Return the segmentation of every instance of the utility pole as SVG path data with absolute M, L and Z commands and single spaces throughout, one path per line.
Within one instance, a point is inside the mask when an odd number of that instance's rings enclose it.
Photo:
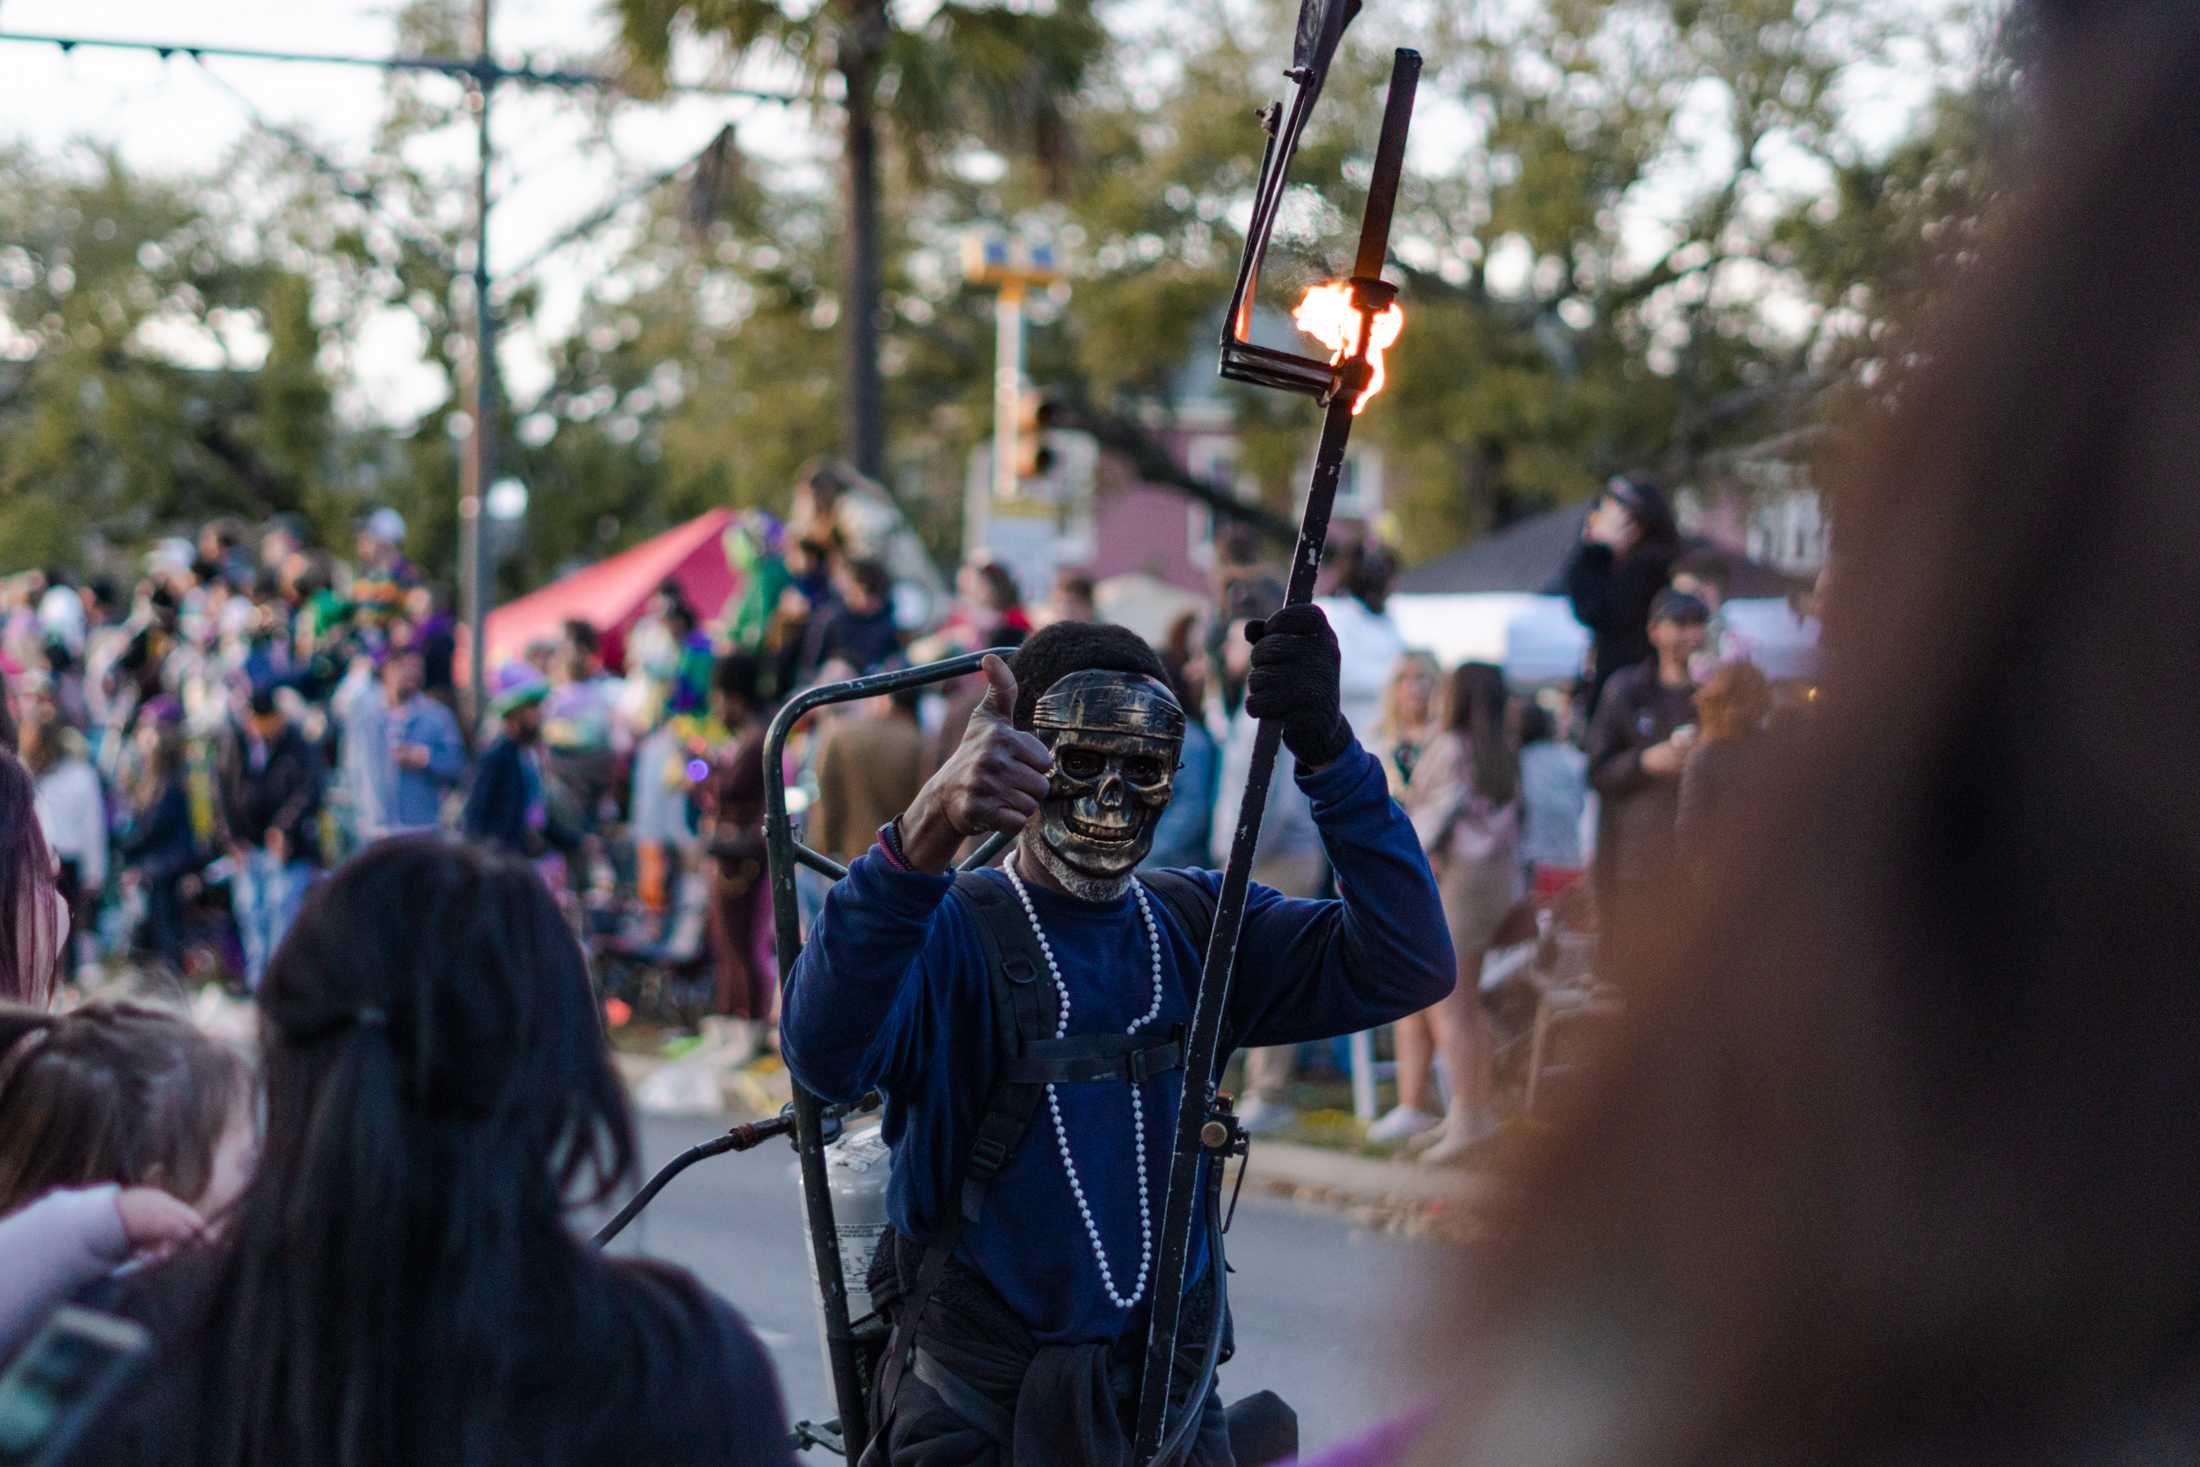
M 468 628 L 469 674 L 468 729 L 478 728 L 486 712 L 486 619 L 494 595 L 484 521 L 486 496 L 496 481 L 499 401 L 496 356 L 496 310 L 490 287 L 489 232 L 492 205 L 490 178 L 492 156 L 491 101 L 498 75 L 487 63 L 475 73 L 469 96 L 477 121 L 476 213 L 473 279 L 476 338 L 469 454 L 463 471 L 460 510 L 460 551 L 464 612 Z M 476 54 L 485 64 L 490 57 L 492 0 L 478 0 Z

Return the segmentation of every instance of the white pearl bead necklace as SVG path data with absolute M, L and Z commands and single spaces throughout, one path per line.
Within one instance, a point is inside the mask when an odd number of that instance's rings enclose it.
M 1073 1159 L 1054 1083 L 1045 1086 L 1058 1148 L 1074 1201 L 1082 1218 L 1106 1295 L 1118 1309 L 1130 1310 L 1144 1297 L 1152 1261 L 1152 1229 L 1142 1096 L 1138 1084 L 1129 1085 L 1134 1135 L 1141 1241 L 1137 1281 L 1127 1297 L 1118 1291 L 1100 1234 Z M 1071 997 L 1027 891 L 1012 861 L 1004 868 L 1022 904 L 1045 959 L 1059 1004 L 1055 1038 L 1065 1037 L 1071 1013 Z M 1153 994 L 1147 1011 L 1128 1025 L 1125 1034 L 1134 1034 L 1157 1017 L 1162 1004 L 1163 987 L 1158 929 L 1143 885 L 1134 878 L 1131 882 L 1148 940 Z

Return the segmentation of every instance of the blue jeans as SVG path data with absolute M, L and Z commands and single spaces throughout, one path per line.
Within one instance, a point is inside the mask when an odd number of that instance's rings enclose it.
M 245 957 L 245 975 L 248 986 L 256 991 L 268 963 L 296 915 L 317 872 L 311 864 L 301 861 L 281 862 L 262 849 L 252 849 L 232 878 L 232 905 Z

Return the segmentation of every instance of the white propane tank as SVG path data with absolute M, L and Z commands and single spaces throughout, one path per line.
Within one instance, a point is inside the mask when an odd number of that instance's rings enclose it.
M 867 1282 L 872 1262 L 888 1232 L 887 1191 L 892 1155 L 876 1124 L 848 1131 L 824 1149 L 824 1160 L 850 1320 L 859 1337 L 883 1338 L 888 1332 L 882 1321 L 868 1318 L 874 1310 Z M 818 1294 L 818 1266 L 813 1245 L 809 1258 L 814 1294 Z M 826 1352 L 826 1378 L 832 1377 L 830 1351 Z M 803 1195 L 807 1225 L 807 1195 Z

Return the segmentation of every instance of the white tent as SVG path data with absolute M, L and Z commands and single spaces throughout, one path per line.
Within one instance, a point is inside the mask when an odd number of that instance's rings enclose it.
M 1565 597 L 1496 592 L 1455 594 L 1399 594 L 1387 604 L 1410 646 L 1431 652 L 1446 668 L 1471 660 L 1498 664 L 1515 686 L 1567 681 L 1580 673 L 1588 640 Z M 1723 618 L 1748 658 L 1775 680 L 1810 678 L 1816 674 L 1818 622 L 1798 617 L 1783 598 L 1745 598 L 1726 602 Z
M 1743 654 L 1770 678 L 1777 681 L 1811 679 L 1817 675 L 1819 623 L 1813 618 L 1799 616 L 1784 598 L 1752 598 L 1729 600 L 1723 609 L 1723 617 L 1733 639 L 1740 645 Z
M 1514 685 L 1565 681 L 1580 673 L 1588 634 L 1574 618 L 1566 598 L 1511 592 L 1452 594 L 1404 594 L 1393 596 L 1386 606 L 1405 635 L 1408 646 L 1430 652 L 1447 668 L 1470 660 L 1501 665 Z

